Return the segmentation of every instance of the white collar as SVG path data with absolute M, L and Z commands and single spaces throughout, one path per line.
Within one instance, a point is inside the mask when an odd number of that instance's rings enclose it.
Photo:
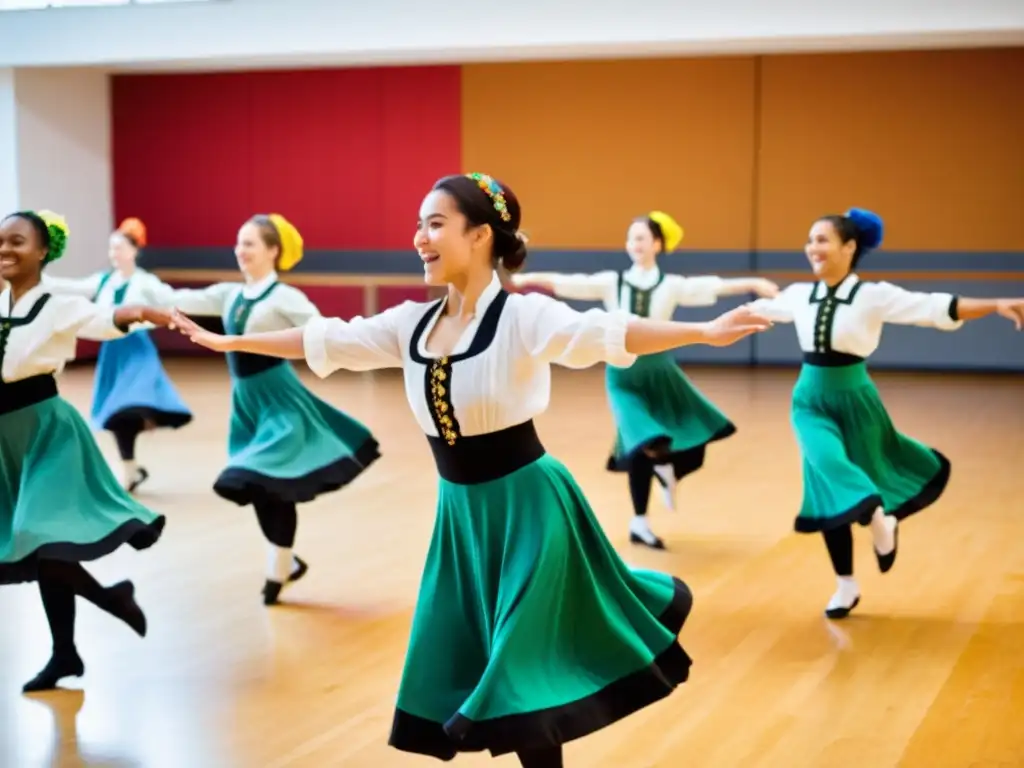
M 642 290 L 645 290 L 654 286 L 658 282 L 661 277 L 661 271 L 657 264 L 647 270 L 638 265 L 634 264 L 631 268 L 625 272 L 624 277 L 630 284 Z
M 255 282 L 247 283 L 243 286 L 242 292 L 244 297 L 248 299 L 256 298 L 278 280 L 278 275 L 273 269 L 270 273 L 260 280 Z
M 837 300 L 845 302 L 849 301 L 855 287 L 860 281 L 859 276 L 851 272 L 840 283 L 836 285 L 833 296 Z M 814 286 L 812 293 L 812 300 L 817 301 L 823 300 L 829 293 L 829 286 L 823 281 L 818 281 Z
M 19 309 L 30 308 L 41 295 L 47 291 L 41 281 L 39 284 L 28 291 L 16 302 L 12 310 L 11 306 L 12 290 L 10 286 L 6 285 L 0 295 L 0 316 L 9 317 L 15 316 L 15 311 Z M 24 316 L 28 310 L 22 312 L 19 316 Z

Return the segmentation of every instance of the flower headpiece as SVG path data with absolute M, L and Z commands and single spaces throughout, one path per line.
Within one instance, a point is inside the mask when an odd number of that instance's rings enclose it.
M 35 211 L 36 216 L 46 225 L 49 242 L 46 256 L 43 263 L 48 264 L 61 258 L 66 251 L 69 235 L 69 230 L 66 220 L 60 215 L 48 210 Z
M 478 185 L 488 196 L 491 199 L 493 206 L 498 213 L 502 221 L 506 222 L 510 222 L 512 217 L 507 207 L 502 187 L 489 175 L 478 173 L 468 173 L 466 176 L 476 181 Z

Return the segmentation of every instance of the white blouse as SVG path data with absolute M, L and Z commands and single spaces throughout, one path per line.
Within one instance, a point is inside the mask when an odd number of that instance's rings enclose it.
M 157 306 L 162 305 L 173 289 L 162 281 L 156 275 L 138 268 L 130 277 L 126 277 L 116 270 L 111 272 L 101 272 L 82 278 L 70 278 L 51 276 L 44 273 L 41 283 L 48 292 L 82 296 L 91 300 L 103 307 L 111 307 L 118 303 L 122 305 L 142 305 Z M 114 300 L 124 287 L 120 303 Z
M 609 311 L 620 309 L 634 315 L 646 316 L 658 320 L 671 320 L 677 307 L 698 307 L 714 305 L 729 281 L 715 276 L 686 277 L 675 274 L 666 274 L 656 267 L 646 270 L 634 265 L 624 272 L 604 271 L 591 274 L 567 274 L 548 272 L 533 272 L 526 275 L 512 275 L 515 285 L 528 285 L 531 279 L 542 280 L 550 284 L 559 298 L 589 301 L 601 301 Z
M 496 274 L 479 299 L 474 317 L 449 356 L 440 357 L 427 353 L 426 341 L 439 318 L 445 301 L 407 302 L 368 318 L 357 317 L 348 322 L 335 318 L 313 318 L 304 329 L 304 349 L 308 366 L 322 378 L 341 368 L 358 371 L 403 367 L 407 398 L 417 422 L 428 436 L 441 437 L 435 418 L 439 418 L 428 397 L 432 376 L 444 372 L 443 382 L 461 435 L 467 437 L 495 432 L 526 422 L 544 411 L 550 402 L 551 364 L 581 369 L 604 361 L 625 368 L 637 359 L 624 348 L 629 315 L 619 311 L 611 313 L 596 309 L 581 313 L 543 294 L 509 294 L 503 291 Z
M 850 274 L 831 291 L 825 283 L 798 283 L 787 286 L 776 298 L 754 300 L 749 306 L 776 322 L 794 323 L 801 350 L 806 353 L 821 353 L 836 352 L 867 358 L 879 347 L 884 323 L 923 326 L 952 332 L 962 327 L 963 322 L 954 318 L 954 295 L 947 293 L 926 293 L 909 291 L 889 282 L 862 282 L 856 274 Z
M 78 339 L 105 341 L 126 335 L 114 325 L 114 308 L 101 307 L 81 296 L 49 293 L 41 284 L 23 294 L 12 307 L 12 295 L 9 285 L 0 294 L 0 379 L 9 383 L 42 374 L 60 373 L 68 361 L 75 359 Z
M 186 315 L 207 316 L 221 316 L 227 328 L 229 319 L 238 299 L 259 300 L 251 306 L 244 332 L 249 333 L 276 331 L 303 326 L 314 317 L 320 317 L 319 310 L 302 291 L 292 286 L 278 282 L 278 275 L 272 271 L 268 276 L 255 283 L 217 283 L 201 289 L 173 289 L 161 297 L 160 305 L 167 308 L 176 307 Z

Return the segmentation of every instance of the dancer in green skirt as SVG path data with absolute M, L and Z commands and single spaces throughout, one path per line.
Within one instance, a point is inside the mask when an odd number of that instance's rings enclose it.
M 707 444 L 730 437 L 737 429 L 726 416 L 698 391 L 681 369 L 671 351 L 642 356 L 629 367 L 606 366 L 606 389 L 617 432 L 607 470 L 627 473 L 634 514 L 630 522 L 630 542 L 662 550 L 665 542 L 650 529 L 647 516 L 652 479 L 658 479 L 668 509 L 675 509 L 677 483 L 703 466 Z M 608 310 L 622 309 L 634 316 L 670 320 L 678 307 L 712 306 L 719 297 L 750 293 L 769 298 L 778 294 L 778 287 L 769 280 L 754 277 L 725 279 L 715 276 L 686 277 L 662 272 L 657 257 L 674 251 L 683 240 L 683 228 L 665 212 L 655 211 L 634 220 L 627 231 L 626 250 L 634 265 L 626 271 L 604 271 L 591 274 L 566 274 L 543 272 L 513 275 L 514 285 L 540 287 L 561 298 L 602 302 Z
M 883 223 L 876 214 L 855 208 L 843 215 L 828 215 L 813 222 L 805 250 L 817 282 L 791 284 L 777 298 L 757 300 L 749 306 L 780 322 L 793 323 L 805 358 L 792 397 L 792 422 L 802 454 L 804 497 L 794 528 L 801 533 L 822 532 L 837 579 L 837 589 L 824 611 L 829 618 L 844 618 L 860 601 L 860 590 L 853 576 L 852 522 L 870 527 L 879 568 L 883 573 L 891 570 L 897 555 L 899 521 L 933 504 L 942 494 L 950 477 L 950 462 L 943 454 L 895 430 L 867 369 L 866 360 L 878 348 L 884 323 L 922 326 L 951 331 L 960 328 L 963 322 L 997 313 L 1014 321 L 1019 329 L 1024 318 L 1024 299 L 969 299 L 945 293 L 910 292 L 888 282 L 863 282 L 854 271 L 861 258 L 882 243 Z
M 124 622 L 141 636 L 146 634 L 146 619 L 135 599 L 131 580 L 103 588 L 80 564 L 103 557 L 126 543 L 138 550 L 150 547 L 160 536 L 166 520 L 137 503 L 118 483 L 97 445 L 88 425 L 74 408 L 59 396 L 55 377 L 75 355 L 78 338 L 100 341 L 124 337 L 130 324 L 168 325 L 169 312 L 133 306 L 100 308 L 85 298 L 47 293 L 40 282 L 44 266 L 62 257 L 69 236 L 64 219 L 46 211 L 13 213 L 0 221 L 0 273 L 6 285 L 0 294 L 0 585 L 37 581 L 53 640 L 51 660 L 22 690 L 32 692 L 54 688 L 63 677 L 84 675 L 84 665 L 74 642 L 76 597 L 81 597 Z
M 447 287 L 446 297 L 427 303 L 408 302 L 367 319 L 311 319 L 304 330 L 216 337 L 178 314 L 173 317 L 195 342 L 215 350 L 304 359 L 322 377 L 338 369 L 403 368 L 409 404 L 430 445 L 440 477 L 436 523 L 425 566 L 389 743 L 399 749 L 450 761 L 459 751 L 515 752 L 529 768 L 556 768 L 562 765 L 562 744 L 596 731 L 664 697 L 688 678 L 690 659 L 676 640 L 691 607 L 691 594 L 684 583 L 666 574 L 628 568 L 615 552 L 572 476 L 540 443 L 532 420 L 549 406 L 552 363 L 581 369 L 604 361 L 627 367 L 638 354 L 654 354 L 691 343 L 726 345 L 767 327 L 767 322 L 743 307 L 708 323 L 691 324 L 630 318 L 625 312 L 577 312 L 549 296 L 511 294 L 503 290 L 495 269 L 518 270 L 526 258 L 525 242 L 519 235 L 520 207 L 512 191 L 485 175 L 441 178 L 422 203 L 414 244 L 423 262 L 427 285 Z
M 269 549 L 263 595 L 264 605 L 277 605 L 282 590 L 306 575 L 308 564 L 293 553 L 297 529 L 297 505 L 348 485 L 379 457 L 378 442 L 364 425 L 315 396 L 302 384 L 292 366 L 280 358 L 234 352 L 227 357 L 233 386 L 227 465 L 214 484 L 215 493 L 241 506 L 252 505 Z M 233 334 L 300 328 L 321 313 L 302 291 L 279 281 L 278 273 L 292 269 L 303 258 L 303 240 L 297 229 L 280 214 L 256 215 L 239 228 L 235 252 L 245 283 L 219 283 L 200 290 L 168 290 L 160 302 L 193 314 L 222 317 L 226 332 Z

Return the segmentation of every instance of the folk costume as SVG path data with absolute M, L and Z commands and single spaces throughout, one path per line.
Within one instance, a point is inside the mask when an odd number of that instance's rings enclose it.
M 624 350 L 628 315 L 595 310 L 582 314 L 545 295 L 506 293 L 496 274 L 477 302 L 474 316 L 451 355 L 436 357 L 427 351 L 427 339 L 444 311 L 447 297 L 430 303 L 408 302 L 367 319 L 311 319 L 303 331 L 307 364 L 321 377 L 339 369 L 403 368 L 409 405 L 431 448 L 440 478 L 435 527 L 425 563 L 390 739 L 395 748 L 450 761 L 458 752 L 488 750 L 494 755 L 516 752 L 524 765 L 561 765 L 561 745 L 600 729 L 664 697 L 687 679 L 691 661 L 676 639 L 691 608 L 692 596 L 683 582 L 669 575 L 625 566 L 603 532 L 580 488 L 563 464 L 545 451 L 532 421 L 549 406 L 552 364 L 581 369 L 603 361 L 626 367 L 636 359 Z
M 97 445 L 90 428 L 75 408 L 59 396 L 56 377 L 75 356 L 78 339 L 102 341 L 123 337 L 128 329 L 115 327 L 111 307 L 101 307 L 81 297 L 50 293 L 39 284 L 14 301 L 10 285 L 0 291 L 0 585 L 37 581 L 53 639 L 52 657 L 42 671 L 23 688 L 29 692 L 54 688 L 63 677 L 84 675 L 84 664 L 74 644 L 76 596 L 82 597 L 129 625 L 141 636 L 146 633 L 146 620 L 134 597 L 134 586 L 129 580 L 103 588 L 80 564 L 100 558 L 127 544 L 140 551 L 154 545 L 163 530 L 165 519 L 136 502 L 117 481 Z M 60 258 L 67 241 L 67 224 L 53 213 L 17 213 L 24 218 L 35 217 L 38 230 L 47 232 L 48 263 Z
M 867 360 L 878 347 L 884 324 L 915 325 L 953 332 L 963 326 L 957 315 L 957 298 L 951 294 L 911 292 L 888 282 L 863 281 L 854 272 L 832 287 L 823 282 L 791 284 L 776 298 L 758 300 L 751 306 L 774 321 L 794 324 L 804 360 L 792 395 L 791 420 L 802 455 L 803 501 L 795 520 L 796 532 L 823 534 L 839 584 L 825 611 L 830 618 L 843 618 L 859 603 L 860 591 L 853 577 L 852 522 L 871 526 L 880 570 L 887 572 L 895 562 L 898 539 L 897 523 L 937 502 L 947 485 L 952 467 L 944 454 L 899 432 L 893 424 L 867 369 Z
M 125 471 L 124 483 L 131 493 L 149 477 L 148 469 L 137 465 L 135 451 L 138 434 L 146 430 L 164 428 L 177 429 L 190 423 L 193 417 L 165 370 L 155 344 L 148 331 L 140 331 L 102 343 L 96 363 L 91 414 L 93 429 L 110 431 L 114 435 Z M 44 276 L 44 285 L 51 293 L 67 293 L 89 298 L 99 306 L 106 308 L 124 305 L 160 305 L 170 288 L 153 274 L 139 268 L 127 276 L 116 270 L 103 271 L 81 279 Z M 145 230 L 137 220 L 129 219 L 121 225 L 141 248 L 145 245 Z
M 607 471 L 628 473 L 634 516 L 630 522 L 630 542 L 664 550 L 664 540 L 652 533 L 647 516 L 652 477 L 657 478 L 667 507 L 675 510 L 677 482 L 703 467 L 707 445 L 735 434 L 736 426 L 698 390 L 680 368 L 672 352 L 641 356 L 629 367 L 606 366 L 606 392 L 616 427 L 616 436 L 606 465 Z M 602 302 L 607 310 L 623 310 L 633 316 L 671 321 L 677 307 L 712 306 L 740 281 L 713 276 L 688 277 L 665 273 L 657 266 L 648 270 L 636 265 L 624 271 L 604 271 L 592 274 L 568 274 L 540 272 L 512 276 L 517 286 L 544 281 L 560 298 Z M 683 229 L 666 213 L 655 211 L 648 216 L 659 225 L 664 237 L 664 253 L 674 251 L 683 239 Z
M 233 387 L 227 465 L 214 484 L 216 494 L 241 506 L 252 505 L 268 545 L 266 580 L 263 591 L 265 605 L 277 604 L 282 589 L 305 575 L 308 565 L 293 553 L 297 524 L 297 505 L 348 485 L 379 457 L 378 443 L 367 427 L 315 396 L 303 385 L 289 361 L 256 355 L 229 353 L 227 359 Z M 227 334 L 254 333 L 300 327 L 321 314 L 301 290 L 281 282 L 276 271 L 256 283 L 218 283 L 199 290 L 176 290 L 163 301 L 190 315 L 221 316 Z M 302 238 L 293 225 L 276 213 L 270 217 L 283 243 L 277 269 L 287 272 L 301 260 L 303 252 Z

